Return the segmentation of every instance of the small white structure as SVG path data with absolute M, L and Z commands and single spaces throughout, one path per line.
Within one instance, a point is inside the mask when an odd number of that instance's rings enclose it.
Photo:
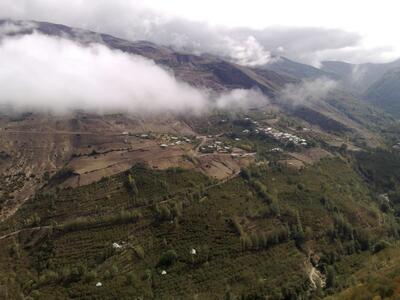
M 193 255 L 196 255 L 197 253 L 196 249 L 192 248 L 190 252 L 192 256 Z
M 161 144 L 160 147 L 163 148 L 167 148 L 169 146 L 166 144 Z
M 102 283 L 101 282 L 97 282 L 96 285 L 96 287 L 102 287 Z
M 128 131 L 124 131 L 123 130 L 122 135 L 129 135 L 129 132 Z
M 113 244 L 113 248 L 116 249 L 121 249 L 122 247 L 122 246 L 115 242 Z
M 161 275 L 166 275 L 167 273 L 167 271 L 166 270 L 162 270 Z

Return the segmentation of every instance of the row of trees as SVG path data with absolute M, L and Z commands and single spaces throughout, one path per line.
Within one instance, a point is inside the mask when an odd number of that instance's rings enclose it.
M 181 217 L 183 209 L 183 206 L 181 201 L 174 201 L 170 204 L 165 203 L 160 205 L 158 203 L 154 205 L 154 211 L 156 219 L 156 220 L 160 222 L 169 221 L 173 220 L 173 219 Z
M 101 225 L 108 225 L 125 224 L 135 222 L 141 218 L 142 216 L 140 212 L 133 210 L 134 211 L 124 210 L 118 213 L 100 216 L 92 217 L 79 217 L 75 219 L 59 225 L 58 224 L 57 229 L 68 232 L 73 231 L 81 230 Z
M 251 235 L 244 235 L 241 239 L 242 250 L 258 250 L 267 249 L 275 245 L 286 242 L 290 239 L 290 233 L 288 228 L 282 226 L 281 228 L 275 230 L 268 233 L 264 233 L 260 232 L 249 234 Z

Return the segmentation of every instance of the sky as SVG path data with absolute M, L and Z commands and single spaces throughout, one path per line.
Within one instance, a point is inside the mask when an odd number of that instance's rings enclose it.
M 393 57 L 399 56 L 400 46 L 400 36 L 398 32 L 400 21 L 398 14 L 400 7 L 399 1 L 393 0 L 337 0 L 333 1 L 321 0 L 281 0 L 277 1 L 261 0 L 234 1 L 224 0 L 214 1 L 210 0 L 196 1 L 172 0 L 167 1 L 157 0 L 150 1 L 148 5 L 165 13 L 199 21 L 206 21 L 212 24 L 217 24 L 232 27 L 249 27 L 257 29 L 261 29 L 272 26 L 305 27 L 315 27 L 341 29 L 360 34 L 363 39 L 363 46 L 369 48 L 379 48 L 388 47 L 397 52 Z
M 321 60 L 342 60 L 354 63 L 389 61 L 400 57 L 400 35 L 396 32 L 400 25 L 400 19 L 397 15 L 400 7 L 399 1 L 391 0 L 374 1 L 370 0 L 337 0 L 333 1 L 321 0 L 262 0 L 233 1 L 223 0 L 204 0 L 200 1 L 166 0 L 70 0 L 66 1 L 46 0 L 1 0 L 0 5 L 0 18 L 31 19 L 41 21 L 48 21 L 100 31 L 131 39 L 144 39 L 200 53 L 207 52 L 229 57 L 239 63 L 250 65 L 259 65 L 268 62 L 273 55 L 282 55 L 298 61 L 318 66 Z

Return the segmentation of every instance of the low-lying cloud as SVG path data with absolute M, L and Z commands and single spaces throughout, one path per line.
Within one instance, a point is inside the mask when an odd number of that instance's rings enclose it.
M 221 109 L 238 110 L 252 108 L 263 106 L 269 103 L 269 101 L 266 96 L 261 93 L 258 89 L 252 89 L 248 90 L 244 89 L 235 89 L 231 91 L 220 95 L 219 95 L 215 101 L 212 101 L 214 107 Z
M 288 104 L 295 105 L 301 105 L 309 103 L 314 103 L 322 100 L 333 90 L 338 86 L 338 82 L 325 78 L 320 78 L 313 80 L 308 80 L 304 81 L 299 84 L 289 84 L 281 91 L 279 96 L 282 101 Z
M 200 113 L 214 107 L 223 108 L 243 108 L 248 105 L 254 105 L 255 101 L 265 102 L 266 98 L 256 91 L 250 90 L 234 90 L 218 96 L 212 97 L 209 91 L 197 89 L 183 82 L 178 81 L 173 74 L 157 65 L 152 61 L 139 56 L 131 55 L 111 49 L 99 44 L 84 46 L 67 39 L 51 37 L 37 33 L 32 34 L 5 38 L 0 42 L 0 106 L 19 111 L 48 111 L 58 113 L 62 113 L 78 109 L 96 112 L 159 113 L 169 112 L 182 113 Z

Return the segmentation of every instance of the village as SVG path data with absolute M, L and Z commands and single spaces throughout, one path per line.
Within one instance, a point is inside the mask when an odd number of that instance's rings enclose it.
M 161 148 L 167 148 L 168 146 L 172 146 L 188 144 L 192 144 L 194 139 L 187 136 L 176 136 L 174 135 L 164 134 L 158 139 L 160 140 L 160 144 L 159 144 Z
M 220 153 L 231 153 L 232 151 L 232 147 L 225 142 L 224 142 L 217 140 L 212 140 L 211 142 L 205 145 L 200 146 L 199 148 L 199 152 L 204 153 L 211 153 L 215 152 Z
M 261 128 L 257 129 L 269 136 L 282 143 L 288 143 L 292 142 L 295 145 L 303 146 L 305 147 L 308 145 L 306 140 L 295 135 L 294 134 L 282 132 L 277 130 L 270 127 L 266 128 Z
M 254 126 L 255 126 L 255 129 L 245 129 L 241 132 L 244 134 L 248 134 L 252 133 L 257 134 L 264 134 L 270 137 L 283 144 L 293 143 L 294 145 L 299 146 L 307 147 L 308 145 L 307 141 L 306 140 L 295 135 L 287 132 L 280 131 L 271 127 L 261 127 L 257 121 L 255 121 L 248 117 L 247 117 L 243 119 L 250 123 Z
M 124 131 L 122 135 L 134 136 L 144 140 L 155 140 L 160 148 L 165 149 L 175 146 L 180 146 L 191 145 L 192 148 L 201 154 L 210 154 L 214 153 L 225 154 L 229 154 L 233 157 L 251 154 L 243 150 L 235 146 L 235 142 L 239 142 L 247 136 L 256 135 L 263 135 L 273 139 L 283 145 L 292 145 L 302 147 L 309 147 L 307 140 L 292 133 L 282 131 L 272 127 L 262 126 L 256 121 L 248 117 L 245 117 L 239 121 L 244 124 L 240 133 L 232 138 L 232 141 L 225 139 L 221 139 L 222 134 L 219 135 L 195 136 L 171 134 L 166 133 L 160 134 L 155 134 L 150 132 L 144 133 L 134 134 Z M 283 149 L 279 147 L 270 148 L 270 152 L 283 152 Z

